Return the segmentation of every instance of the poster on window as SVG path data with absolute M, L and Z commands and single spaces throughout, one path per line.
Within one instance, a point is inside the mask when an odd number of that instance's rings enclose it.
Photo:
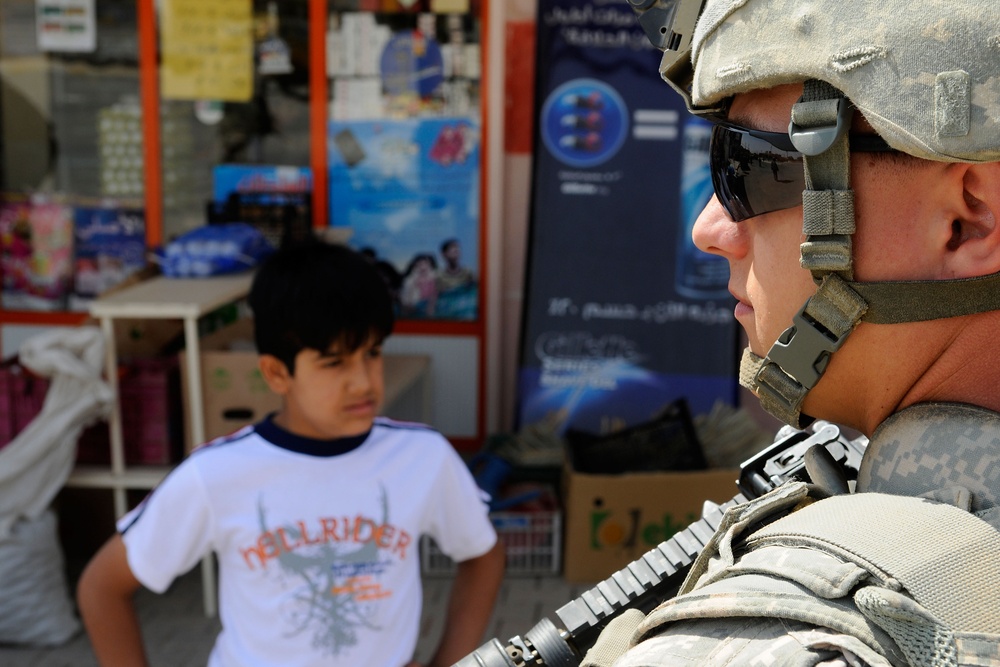
M 351 228 L 350 245 L 368 255 L 381 271 L 394 294 L 400 318 L 471 321 L 478 319 L 480 270 L 479 245 L 480 194 L 479 189 L 480 134 L 478 124 L 467 118 L 426 118 L 422 119 L 332 122 L 329 127 L 330 224 Z
M 707 158 L 709 128 L 686 113 L 682 100 L 657 75 L 660 54 L 648 43 L 628 5 L 582 0 L 540 0 L 538 5 L 535 159 L 516 419 L 521 427 L 541 423 L 562 432 L 570 428 L 599 434 L 650 421 L 669 404 L 682 398 L 693 415 L 709 412 L 717 401 L 736 403 L 737 335 L 725 261 L 698 251 L 689 239 L 693 220 L 711 195 Z

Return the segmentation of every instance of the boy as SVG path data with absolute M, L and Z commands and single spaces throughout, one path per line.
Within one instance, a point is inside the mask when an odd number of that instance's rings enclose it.
M 220 619 L 223 627 L 209 659 L 209 666 L 336 665 L 398 667 L 410 663 L 417 639 L 421 604 L 418 539 L 425 532 L 459 563 L 448 612 L 448 623 L 431 665 L 449 665 L 476 647 L 484 632 L 503 573 L 503 552 L 471 475 L 446 439 L 426 427 L 376 418 L 384 397 L 381 346 L 393 327 L 392 302 L 378 271 L 362 256 L 344 247 L 315 242 L 280 249 L 259 268 L 249 295 L 261 371 L 270 388 L 282 397 L 282 409 L 261 422 L 202 446 L 176 468 L 145 501 L 118 522 L 118 531 L 87 566 L 78 587 L 79 608 L 99 660 L 104 665 L 146 664 L 131 597 L 140 585 L 160 593 L 210 551 L 217 553 L 220 575 Z

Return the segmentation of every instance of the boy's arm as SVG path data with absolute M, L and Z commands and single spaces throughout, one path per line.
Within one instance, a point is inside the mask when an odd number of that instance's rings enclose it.
M 479 647 L 483 640 L 487 625 L 492 614 L 505 568 L 505 554 L 502 542 L 498 539 L 493 548 L 481 556 L 458 563 L 457 570 L 450 594 L 444 631 L 437 650 L 427 667 L 449 667 Z
M 148 664 L 142 642 L 140 627 L 133 603 L 133 597 L 140 585 L 127 563 L 125 547 L 120 535 L 115 534 L 102 547 L 86 566 L 77 587 L 77 601 L 85 627 L 100 665 L 109 666 L 115 665 L 143 667 Z

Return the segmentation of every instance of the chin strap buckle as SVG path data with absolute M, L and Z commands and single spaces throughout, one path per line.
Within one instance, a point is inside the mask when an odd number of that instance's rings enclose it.
M 806 303 L 793 318 L 793 325 L 784 331 L 768 352 L 767 357 L 762 360 L 753 377 L 751 389 L 759 396 L 762 404 L 770 413 L 797 427 L 802 402 L 807 392 L 815 386 L 824 372 L 833 352 L 840 348 L 849 334 L 861 320 L 867 309 L 867 303 L 845 281 L 834 273 L 824 278 L 817 292 Z

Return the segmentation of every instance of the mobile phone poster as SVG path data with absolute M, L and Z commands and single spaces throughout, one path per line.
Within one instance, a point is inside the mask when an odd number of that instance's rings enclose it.
M 351 228 L 350 245 L 368 255 L 375 262 L 394 295 L 400 317 L 407 319 L 476 320 L 479 312 L 480 134 L 479 124 L 468 118 L 440 118 L 334 121 L 329 124 L 330 221 L 332 225 Z
M 719 400 L 734 406 L 737 398 L 737 332 L 725 261 L 698 251 L 690 240 L 691 224 L 713 191 L 708 171 L 708 126 L 691 118 L 679 96 L 657 74 L 661 54 L 648 42 L 627 3 L 574 0 L 538 1 L 534 163 L 516 420 L 520 428 L 540 423 L 561 433 L 569 428 L 598 433 L 648 422 L 673 401 L 684 398 L 692 415 L 708 413 Z

